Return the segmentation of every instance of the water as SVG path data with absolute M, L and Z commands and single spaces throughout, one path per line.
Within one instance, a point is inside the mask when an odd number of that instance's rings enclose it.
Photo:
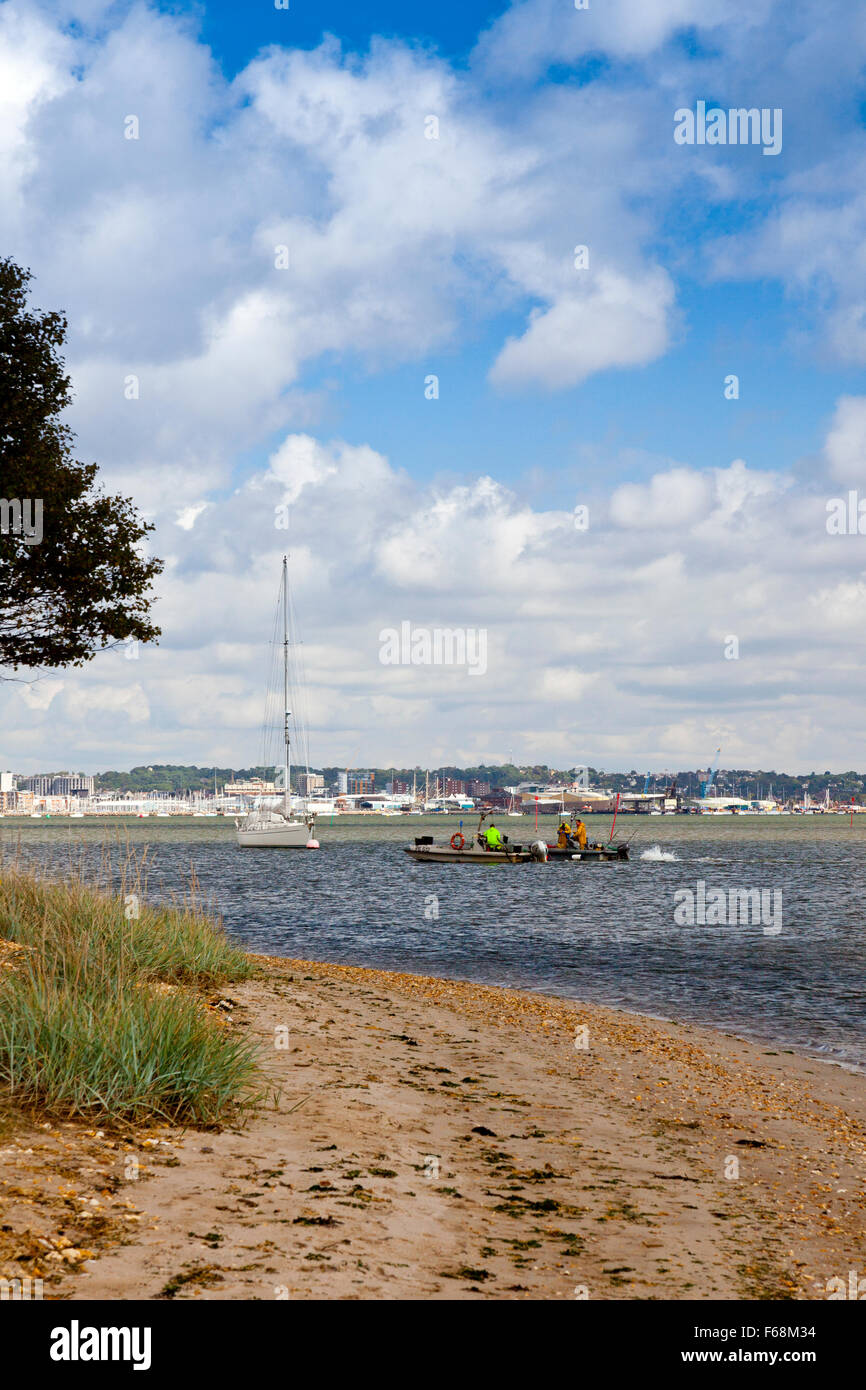
M 204 895 L 212 900 L 233 939 L 258 952 L 430 974 L 530 989 L 708 1025 L 866 1069 L 866 920 L 866 818 L 818 817 L 755 818 L 618 817 L 617 834 L 636 835 L 630 863 L 484 866 L 417 864 L 401 852 L 410 835 L 449 836 L 458 825 L 452 817 L 344 818 L 318 823 L 321 851 L 239 850 L 231 820 L 1 821 L 2 850 L 61 872 L 73 856 L 96 868 L 107 847 L 117 862 L 127 849 L 149 847 L 149 892 L 154 899 L 182 895 L 193 869 Z M 782 931 L 767 935 L 761 925 L 681 926 L 674 921 L 674 893 L 701 881 L 709 888 L 750 888 L 782 891 Z M 512 841 L 534 839 L 533 819 L 502 823 Z M 589 839 L 607 837 L 609 817 L 588 817 Z M 553 842 L 557 819 L 541 818 L 540 833 Z

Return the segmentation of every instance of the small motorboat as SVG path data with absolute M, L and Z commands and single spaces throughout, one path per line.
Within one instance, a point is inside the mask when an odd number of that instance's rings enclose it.
M 489 813 L 483 812 L 480 816 L 476 833 L 465 836 L 459 828 L 445 844 L 437 844 L 432 835 L 415 837 L 412 844 L 404 847 L 405 852 L 419 862 L 474 864 L 478 865 L 515 864 L 530 862 L 546 862 L 549 846 L 542 840 L 537 840 L 528 845 L 510 843 L 507 837 L 503 837 L 502 848 L 490 849 L 481 828 Z
M 577 846 L 568 846 L 563 848 L 552 846 L 548 848 L 548 857 L 552 860 L 585 861 L 593 862 L 610 861 L 629 861 L 629 848 L 627 843 L 610 842 L 606 844 L 588 844 L 584 849 Z

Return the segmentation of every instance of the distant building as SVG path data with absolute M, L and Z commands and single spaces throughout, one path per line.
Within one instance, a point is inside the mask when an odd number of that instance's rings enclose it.
M 491 793 L 491 784 L 488 782 L 484 782 L 476 779 L 472 779 L 467 784 L 467 791 L 469 795 L 475 798 L 486 797 Z
M 295 775 L 300 795 L 308 795 L 317 790 L 324 790 L 324 778 L 321 774 L 313 773 L 300 773 Z
M 31 792 L 38 796 L 46 796 L 52 793 L 54 774 L 38 774 L 17 779 L 20 789 Z
M 10 811 L 16 809 L 17 797 L 17 791 L 15 785 L 15 778 L 11 771 L 0 772 L 0 811 Z
M 224 790 L 225 795 L 256 796 L 274 796 L 276 789 L 274 781 L 266 782 L 259 778 L 250 778 L 242 781 L 226 783 Z
M 92 796 L 94 788 L 94 777 L 63 772 L 56 774 L 38 774 L 17 778 L 17 784 L 20 789 L 30 791 L 39 797 L 55 796 L 60 797 L 75 794 Z M 0 774 L 1 777 L 9 774 Z
M 513 798 L 511 793 L 506 790 L 501 788 L 491 790 L 483 796 L 484 803 L 489 806 L 499 809 L 508 809 Z
M 79 795 L 92 796 L 94 788 L 94 777 L 77 774 L 62 773 L 54 777 L 52 781 L 51 793 L 55 796 L 62 796 Z
M 445 780 L 445 787 L 444 796 L 465 796 L 467 791 L 466 782 L 463 780 L 449 778 Z
M 373 793 L 375 789 L 375 780 L 373 776 L 362 774 L 361 775 L 348 777 L 348 795 L 367 795 Z
M 348 772 L 339 772 L 337 779 L 337 791 L 338 795 L 348 795 Z

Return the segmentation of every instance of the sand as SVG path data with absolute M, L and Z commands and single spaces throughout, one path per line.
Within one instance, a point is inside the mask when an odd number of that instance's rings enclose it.
M 229 1026 L 258 1036 L 273 1093 L 241 1123 L 218 1132 L 108 1132 L 76 1124 L 26 1125 L 16 1116 L 0 1134 L 0 1272 L 44 1277 L 45 1296 L 69 1299 L 657 1299 L 828 1298 L 828 1281 L 866 1272 L 866 1076 L 715 1032 L 520 992 L 349 967 L 261 958 L 262 978 L 230 988 L 222 1010 Z

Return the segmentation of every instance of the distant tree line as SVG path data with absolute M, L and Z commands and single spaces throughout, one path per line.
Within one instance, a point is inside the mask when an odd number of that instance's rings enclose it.
M 130 791 L 143 793 L 153 791 L 178 794 L 192 792 L 213 790 L 215 776 L 220 791 L 226 782 L 257 777 L 267 780 L 273 780 L 274 768 L 261 766 L 244 769 L 234 769 L 222 767 L 200 767 L 193 765 L 165 765 L 156 764 L 135 767 L 129 771 L 106 771 L 95 775 L 95 791 Z

